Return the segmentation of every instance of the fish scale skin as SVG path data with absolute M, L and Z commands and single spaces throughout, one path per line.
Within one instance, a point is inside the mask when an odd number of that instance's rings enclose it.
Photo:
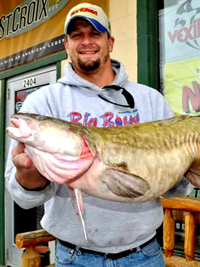
M 198 117 L 199 125 L 196 124 L 196 118 L 183 116 L 183 120 L 178 120 L 176 124 L 172 124 L 162 121 L 151 123 L 145 123 L 135 126 L 119 127 L 113 128 L 109 128 L 109 131 L 105 131 L 104 129 L 98 128 L 93 129 L 94 133 L 93 138 L 88 141 L 96 143 L 96 149 L 102 146 L 111 149 L 114 147 L 122 148 L 123 147 L 128 148 L 132 152 L 139 148 L 147 151 L 152 148 L 162 150 L 171 149 L 174 147 L 180 146 L 182 144 L 190 143 L 193 145 L 200 144 L 200 117 Z

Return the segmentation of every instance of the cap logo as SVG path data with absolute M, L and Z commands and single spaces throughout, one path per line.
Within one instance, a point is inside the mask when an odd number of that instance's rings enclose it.
M 90 13 L 94 15 L 98 15 L 98 12 L 92 9 L 88 8 L 80 8 L 76 10 L 75 10 L 71 13 L 71 17 L 79 12 L 86 12 Z

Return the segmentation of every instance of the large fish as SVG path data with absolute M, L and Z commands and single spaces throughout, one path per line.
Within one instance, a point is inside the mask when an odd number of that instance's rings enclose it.
M 20 113 L 12 115 L 11 122 L 14 127 L 8 127 L 7 132 L 12 138 L 25 144 L 26 148 L 25 151 L 41 174 L 51 181 L 61 184 L 66 183 L 69 189 L 72 199 L 74 190 L 76 198 L 78 211 L 80 215 L 86 237 L 85 227 L 83 217 L 83 204 L 81 193 L 82 192 L 101 198 L 121 202 L 137 202 L 146 201 L 157 198 L 165 193 L 179 181 L 181 177 L 185 175 L 194 186 L 200 187 L 200 117 L 181 116 L 169 119 L 130 126 L 104 128 L 86 127 L 70 123 L 66 121 L 34 114 L 27 114 Z

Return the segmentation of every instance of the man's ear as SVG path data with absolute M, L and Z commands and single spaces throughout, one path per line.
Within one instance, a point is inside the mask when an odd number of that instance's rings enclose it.
M 69 54 L 68 41 L 66 36 L 63 41 L 65 48 L 66 51 L 68 55 Z
M 112 52 L 113 51 L 114 41 L 115 41 L 114 37 L 110 36 L 108 42 L 109 48 L 109 52 Z

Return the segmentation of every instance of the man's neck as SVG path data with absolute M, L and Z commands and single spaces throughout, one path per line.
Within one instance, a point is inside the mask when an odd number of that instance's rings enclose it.
M 106 72 L 100 73 L 101 72 L 90 74 L 88 76 L 88 72 L 87 74 L 82 73 L 84 74 L 80 75 L 81 77 L 90 82 L 96 85 L 101 88 L 107 85 L 113 84 L 111 83 L 113 82 L 115 78 L 115 74 L 113 70 L 112 69 L 109 74 L 107 72 L 105 73 Z
M 108 85 L 112 84 L 115 78 L 115 72 L 113 70 L 111 64 L 110 66 L 104 69 L 99 70 L 95 72 L 81 71 L 81 72 L 76 70 L 77 74 L 83 78 L 84 79 L 96 85 L 101 88 L 107 85 Z

